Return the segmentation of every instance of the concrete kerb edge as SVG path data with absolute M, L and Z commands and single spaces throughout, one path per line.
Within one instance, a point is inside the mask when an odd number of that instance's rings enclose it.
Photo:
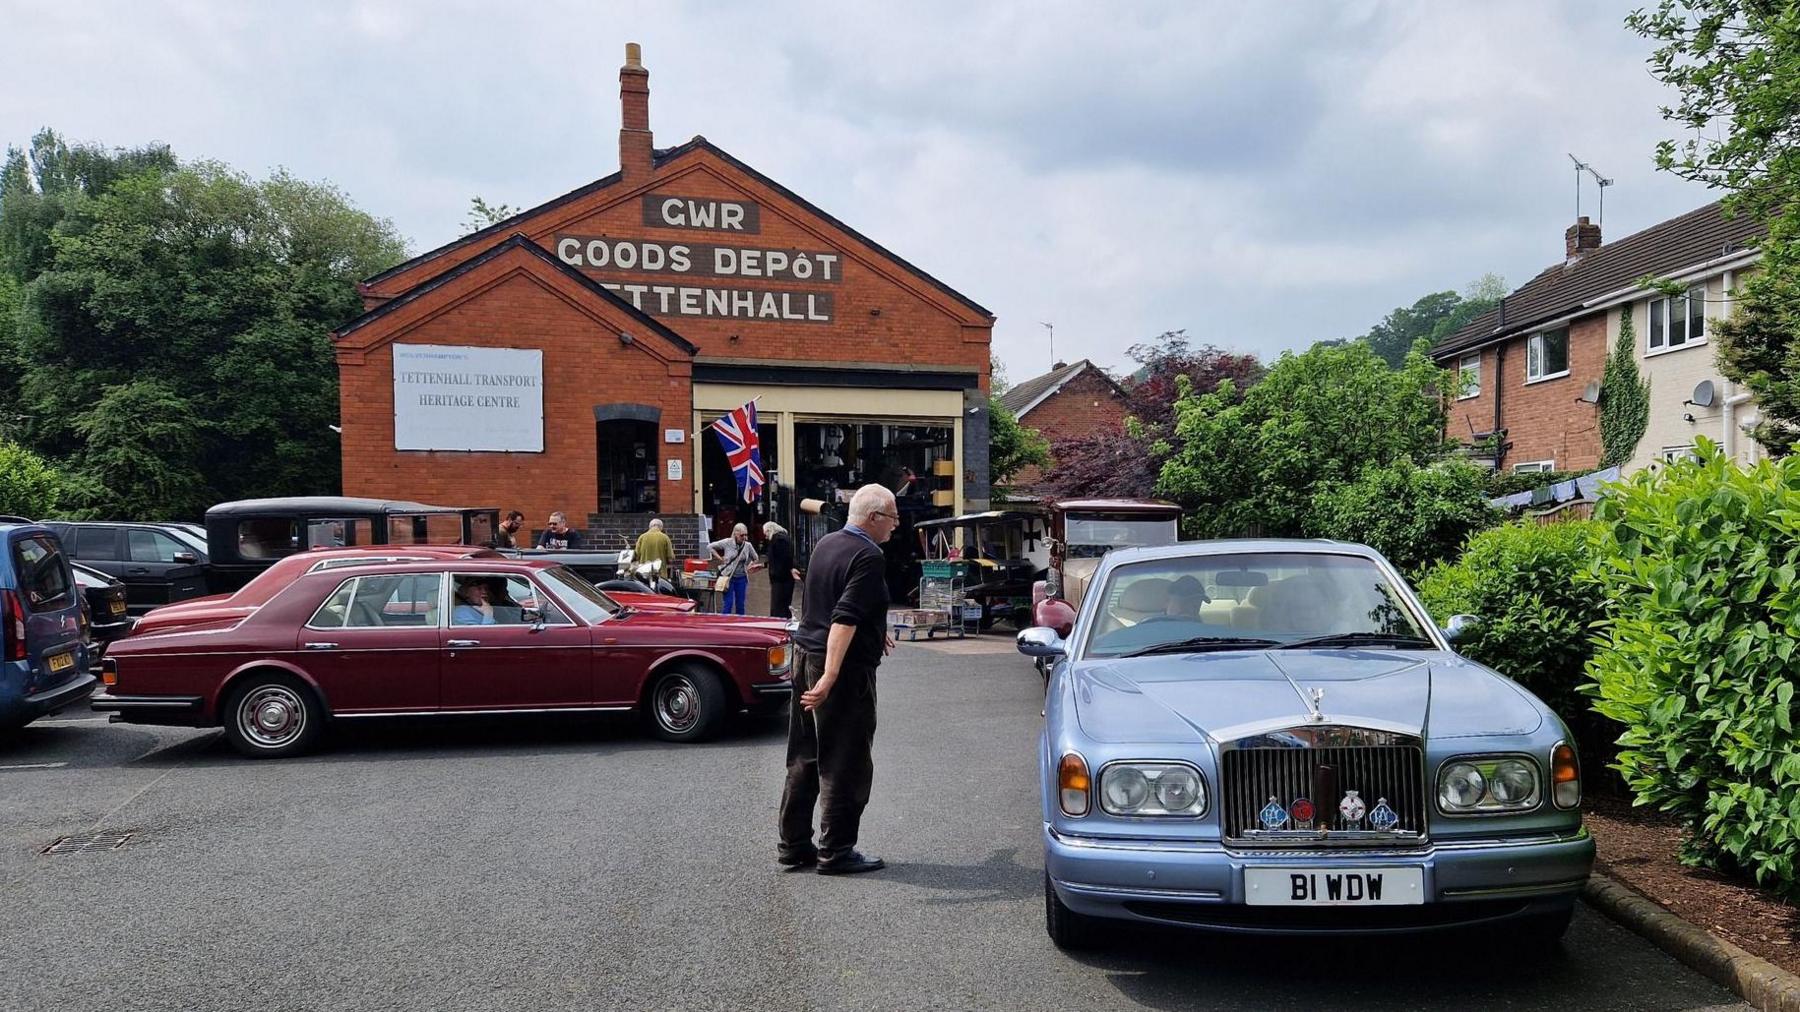
M 1739 995 L 1762 1012 L 1800 1012 L 1800 977 L 1783 969 L 1674 914 L 1609 876 L 1597 871 L 1590 876 L 1582 895 L 1593 907 L 1652 942 L 1678 960 Z

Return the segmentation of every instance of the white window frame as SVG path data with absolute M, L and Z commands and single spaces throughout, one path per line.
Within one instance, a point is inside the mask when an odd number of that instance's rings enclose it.
M 1691 287 L 1681 296 L 1652 299 L 1646 306 L 1645 357 L 1669 353 L 1707 343 L 1705 311 L 1706 285 L 1698 284 Z M 1684 319 L 1683 338 L 1680 343 L 1670 344 L 1670 322 L 1673 312 L 1679 312 Z M 1657 325 L 1655 315 L 1658 308 L 1662 310 L 1661 326 Z M 1697 318 L 1692 308 L 1697 301 L 1701 310 Z M 1699 337 L 1694 334 L 1697 325 L 1700 332 Z
M 1569 330 L 1565 326 L 1532 334 L 1527 340 L 1526 351 L 1526 383 L 1529 384 L 1561 378 L 1570 375 L 1569 362 Z M 1559 332 L 1562 334 L 1564 343 L 1564 367 L 1560 372 L 1533 375 L 1534 361 L 1540 360 L 1544 356 L 1541 350 L 1545 337 Z
M 1694 444 L 1690 444 L 1665 446 L 1660 449 L 1658 455 L 1659 459 L 1666 463 L 1673 463 L 1680 459 L 1699 460 Z
M 1466 400 L 1478 397 L 1481 392 L 1481 378 L 1480 373 L 1482 357 L 1480 352 L 1463 356 L 1458 361 L 1458 378 L 1460 390 L 1456 400 Z
M 1512 467 L 1513 473 L 1536 473 L 1551 472 L 1555 470 L 1555 462 L 1553 458 L 1548 460 L 1532 461 L 1515 463 Z

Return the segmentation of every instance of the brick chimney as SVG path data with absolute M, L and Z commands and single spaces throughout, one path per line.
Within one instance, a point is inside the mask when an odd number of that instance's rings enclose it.
M 1600 247 L 1602 243 L 1600 226 L 1591 223 L 1587 216 L 1580 216 L 1576 223 L 1567 229 L 1565 235 L 1566 259 L 1571 260 Z
M 626 43 L 626 63 L 620 70 L 621 125 L 619 142 L 621 171 L 626 182 L 648 179 L 653 167 L 653 141 L 649 123 L 648 99 L 649 95 L 648 74 L 641 61 L 641 49 L 639 43 Z

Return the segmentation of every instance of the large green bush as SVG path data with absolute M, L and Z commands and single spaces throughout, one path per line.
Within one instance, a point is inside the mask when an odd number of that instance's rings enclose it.
M 17 444 L 0 439 L 0 514 L 18 515 L 36 519 L 58 515 L 59 507 L 66 506 L 71 498 L 68 479 L 40 456 Z
M 1369 466 L 1354 481 L 1329 484 L 1315 494 L 1306 526 L 1308 534 L 1363 543 L 1375 548 L 1406 573 L 1414 577 L 1431 564 L 1453 557 L 1468 535 L 1499 522 L 1499 512 L 1488 504 L 1487 471 L 1464 462 L 1451 459 L 1426 468 L 1403 459 L 1385 467 Z
M 1589 667 L 1597 710 L 1625 724 L 1616 764 L 1638 802 L 1678 816 L 1689 831 L 1682 856 L 1690 862 L 1751 873 L 1763 885 L 1799 898 L 1796 862 L 1800 855 L 1800 763 L 1795 731 L 1796 640 L 1800 627 L 1800 455 L 1741 469 L 1701 438 L 1698 459 L 1636 474 L 1600 501 L 1595 519 L 1607 525 L 1618 549 L 1595 569 L 1595 581 L 1614 604 Z
M 1579 690 L 1592 649 L 1591 627 L 1604 613 L 1605 599 L 1596 585 L 1581 578 L 1605 549 L 1604 526 L 1589 520 L 1569 520 L 1547 524 L 1524 521 L 1505 524 L 1472 536 L 1459 560 L 1434 566 L 1418 585 L 1422 600 L 1440 624 L 1454 614 L 1474 614 L 1481 621 L 1455 645 L 1459 653 L 1515 679 L 1552 707 L 1577 734 L 1579 750 L 1591 771 L 1608 753 L 1617 729 L 1593 715 Z

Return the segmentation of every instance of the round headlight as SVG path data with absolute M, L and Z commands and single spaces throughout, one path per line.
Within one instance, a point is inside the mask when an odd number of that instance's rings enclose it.
M 1158 805 L 1164 810 L 1172 813 L 1185 811 L 1195 804 L 1199 790 L 1198 778 L 1193 771 L 1178 767 L 1165 770 L 1156 782 L 1155 791 Z
M 1147 779 L 1141 771 L 1128 765 L 1109 769 L 1103 777 L 1102 792 L 1108 809 L 1117 812 L 1129 812 L 1140 808 L 1148 798 L 1150 793 Z
M 1456 763 L 1444 770 L 1440 780 L 1440 802 L 1445 808 L 1466 809 L 1476 807 L 1486 792 L 1486 782 L 1477 768 L 1467 763 Z
M 1499 763 L 1494 767 L 1490 787 L 1493 798 L 1500 803 L 1510 805 L 1524 803 L 1534 795 L 1536 786 L 1535 774 L 1529 765 L 1519 760 L 1509 759 Z

